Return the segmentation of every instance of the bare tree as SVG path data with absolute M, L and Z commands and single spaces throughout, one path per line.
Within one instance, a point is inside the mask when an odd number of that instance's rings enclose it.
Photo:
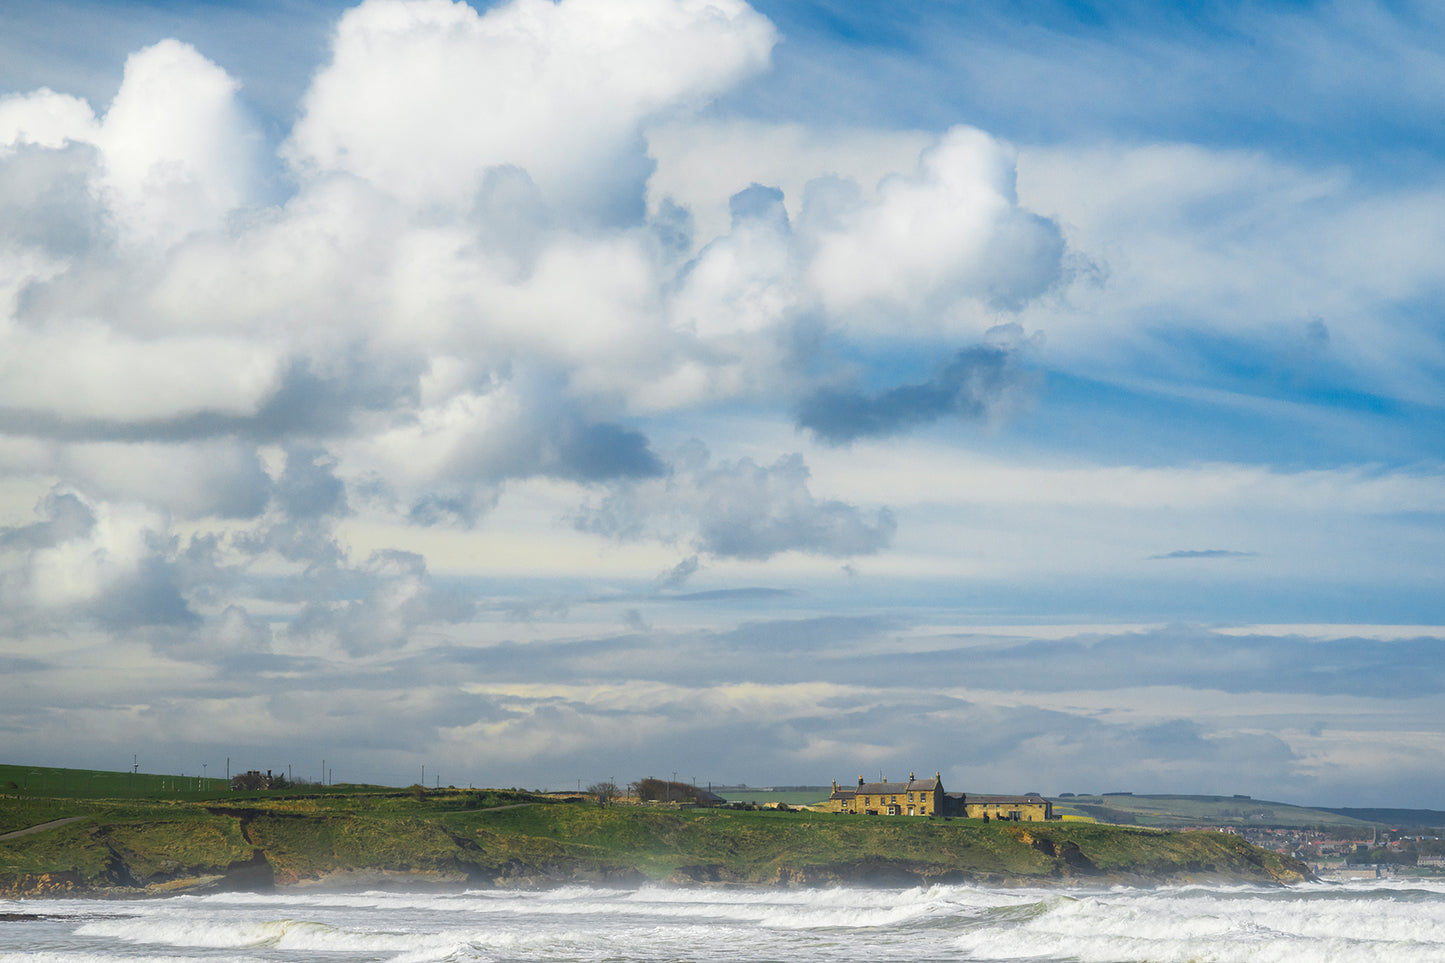
M 590 784 L 586 791 L 595 798 L 599 806 L 606 806 L 612 803 L 619 795 L 619 789 L 615 782 L 609 780 Z

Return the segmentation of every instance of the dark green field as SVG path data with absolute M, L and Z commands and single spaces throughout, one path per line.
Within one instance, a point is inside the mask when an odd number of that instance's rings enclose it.
M 158 798 L 182 796 L 194 797 L 207 792 L 223 792 L 227 790 L 227 781 L 223 778 L 202 779 L 200 775 L 189 776 L 51 768 L 0 764 L 0 793 L 27 796 L 58 796 L 76 798 L 105 799 L 147 797 Z
M 219 887 L 256 889 L 280 885 L 547 885 L 578 881 L 806 885 L 974 881 L 1004 884 L 1062 882 L 1103 884 L 1227 880 L 1266 882 L 1299 880 L 1304 867 L 1221 833 L 1179 833 L 1078 823 L 987 823 L 963 819 L 886 819 L 799 812 L 711 810 L 593 803 L 514 791 L 307 787 L 285 792 L 176 791 L 161 782 L 136 781 L 140 795 L 129 797 L 88 773 L 52 771 L 0 799 L 0 834 L 65 818 L 74 821 L 0 841 L 0 895 L 139 894 Z M 69 795 L 41 795 L 50 778 Z

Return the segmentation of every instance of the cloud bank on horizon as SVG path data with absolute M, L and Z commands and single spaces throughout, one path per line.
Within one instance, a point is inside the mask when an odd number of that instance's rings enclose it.
M 942 769 L 949 784 L 986 790 L 1243 792 L 1303 802 L 1439 806 L 1445 779 L 1423 763 L 1445 749 L 1442 551 L 1445 547 L 1445 144 L 1439 143 L 1445 21 L 1425 4 L 1307 4 L 1272 14 L 1230 3 L 1091 14 L 1067 5 L 801 7 L 729 0 L 366 0 L 356 7 L 210 6 L 180 20 L 150 5 L 72 3 L 82 41 L 62 43 L 40 11 L 0 14 L 0 261 L 0 755 L 37 764 L 110 767 L 140 751 L 155 769 L 193 772 L 228 755 L 244 769 L 326 758 L 345 779 L 409 782 L 422 766 L 453 783 L 553 785 L 675 771 L 711 781 L 819 783 L 860 770 Z

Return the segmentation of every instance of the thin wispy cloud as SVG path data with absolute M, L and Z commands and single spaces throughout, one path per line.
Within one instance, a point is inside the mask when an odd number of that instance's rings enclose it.
M 1150 560 L 1187 559 L 1216 559 L 1257 557 L 1258 553 L 1245 551 L 1218 549 L 1205 549 L 1203 550 L 1177 550 L 1162 554 L 1149 556 Z

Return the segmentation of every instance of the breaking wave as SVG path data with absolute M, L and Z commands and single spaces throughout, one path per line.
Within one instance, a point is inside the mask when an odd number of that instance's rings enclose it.
M 1245 886 L 1090 890 L 995 889 L 958 885 L 894 889 L 740 890 L 656 887 L 609 889 L 574 886 L 539 892 L 229 894 L 127 903 L 36 900 L 0 904 L 0 963 L 98 963 L 205 960 L 209 963 L 272 963 L 293 960 L 406 963 L 622 963 L 788 961 L 792 963 L 834 963 L 841 955 L 869 957 L 880 963 L 938 959 L 995 963 L 1032 960 L 1055 963 L 1280 963 L 1284 961 L 1438 963 L 1445 961 L 1445 882 L 1395 881 L 1271 889 Z

